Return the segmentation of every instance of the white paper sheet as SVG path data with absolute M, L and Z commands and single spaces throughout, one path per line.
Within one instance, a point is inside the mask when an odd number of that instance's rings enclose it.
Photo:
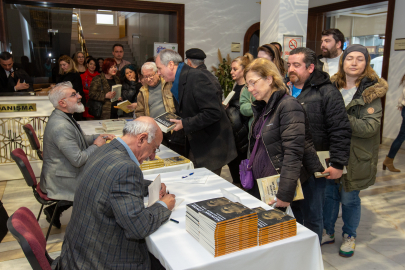
M 180 182 L 190 184 L 206 184 L 207 180 L 211 177 L 213 176 L 215 177 L 210 171 L 208 172 L 194 172 L 193 170 L 193 172 L 182 175 L 178 182 Z
M 228 199 L 233 202 L 237 202 L 241 203 L 241 201 L 240 197 L 239 197 L 234 194 L 230 192 L 225 189 L 222 188 L 220 189 L 224 197 Z
M 148 207 L 149 207 L 159 200 L 159 194 L 161 187 L 161 178 L 160 173 L 148 187 L 149 195 L 148 203 Z

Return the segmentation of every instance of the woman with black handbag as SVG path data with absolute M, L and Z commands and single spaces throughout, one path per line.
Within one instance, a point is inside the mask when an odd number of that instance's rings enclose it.
M 115 97 L 116 93 L 111 91 L 112 87 L 117 84 L 120 84 L 120 80 L 118 76 L 116 76 L 117 72 L 117 65 L 116 61 L 112 58 L 108 58 L 104 60 L 102 67 L 102 73 L 94 78 L 91 83 L 89 92 L 90 104 L 88 105 L 89 109 L 89 113 L 93 115 L 97 119 L 114 119 L 118 118 L 117 113 L 117 109 L 114 108 L 117 102 L 111 102 L 111 98 Z M 94 113 L 96 107 L 98 112 L 99 113 Z M 102 106 L 101 113 L 100 110 L 101 104 Z

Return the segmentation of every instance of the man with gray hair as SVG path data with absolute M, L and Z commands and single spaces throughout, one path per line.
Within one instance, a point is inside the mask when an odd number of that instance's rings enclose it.
M 201 49 L 195 48 L 193 48 L 186 51 L 186 55 L 187 63 L 190 67 L 195 68 L 200 70 L 210 79 L 211 83 L 215 86 L 216 90 L 216 93 L 221 101 L 222 101 L 223 91 L 221 86 L 218 80 L 218 78 L 209 71 L 208 70 L 204 62 L 206 57 L 206 54 Z
M 195 164 L 195 167 L 205 167 L 219 175 L 223 166 L 227 164 L 237 156 L 235 144 L 231 124 L 221 103 L 217 96 L 215 87 L 207 76 L 200 70 L 191 68 L 182 62 L 182 57 L 176 52 L 169 49 L 165 49 L 160 52 L 156 59 L 156 63 L 159 73 L 166 81 L 173 82 L 171 90 L 174 98 L 174 102 L 176 109 L 176 114 L 183 118 L 180 120 L 170 120 L 176 123 L 175 131 L 183 131 L 186 137 L 187 150 L 189 159 Z
M 159 200 L 146 209 L 144 205 L 144 197 L 148 195 L 148 187 L 152 181 L 144 180 L 140 165 L 147 157 L 154 159 L 163 137 L 161 130 L 153 119 L 149 117 L 140 117 L 135 120 L 127 123 L 124 129 L 122 137 L 114 139 L 108 144 L 100 148 L 91 156 L 79 178 L 79 185 L 75 197 L 75 204 L 69 224 L 66 231 L 59 262 L 61 269 L 154 269 L 151 264 L 155 258 L 148 253 L 145 238 L 153 233 L 163 224 L 168 221 L 175 204 L 175 195 L 167 194 L 165 184 L 161 185 Z
M 104 144 L 106 139 L 112 139 L 116 136 L 104 134 L 88 136 L 84 134 L 79 125 L 73 117 L 73 113 L 79 113 L 84 111 L 84 107 L 81 101 L 81 96 L 72 87 L 71 82 L 63 82 L 56 85 L 49 93 L 49 98 L 55 109 L 50 116 L 44 132 L 43 145 L 43 162 L 42 171 L 40 177 L 40 189 L 50 198 L 57 200 L 62 200 L 73 201 L 76 188 L 78 184 L 78 178 L 83 168 L 89 157 L 96 149 Z M 47 221 L 50 222 L 56 205 L 54 204 L 44 209 Z M 59 208 L 54 221 L 54 225 L 59 228 L 61 227 L 59 218 L 62 211 L 66 210 L 68 207 L 63 209 Z

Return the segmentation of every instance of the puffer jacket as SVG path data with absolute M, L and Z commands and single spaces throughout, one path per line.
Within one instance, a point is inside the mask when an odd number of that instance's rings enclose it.
M 347 168 L 347 173 L 342 176 L 340 180 L 342 183 L 346 192 L 365 189 L 375 183 L 377 168 L 378 157 L 380 138 L 380 133 L 382 110 L 381 98 L 385 95 L 388 89 L 388 84 L 384 79 L 372 80 L 366 77 L 361 82 L 354 96 L 352 101 L 348 104 L 346 108 L 352 131 L 349 162 Z M 332 81 L 336 80 L 336 76 L 332 76 Z
M 248 148 L 249 127 L 248 125 L 249 121 L 249 117 L 242 115 L 240 109 L 240 102 L 239 97 L 234 96 L 230 101 L 227 109 L 226 110 L 227 115 L 231 123 L 232 128 L 235 140 L 236 149 L 241 153 L 246 153 Z M 246 87 L 246 86 L 242 88 L 241 93 Z
M 136 117 L 145 116 L 150 116 L 149 103 L 149 90 L 148 85 L 143 85 L 145 86 L 142 86 L 139 92 L 137 99 L 137 106 L 135 110 Z M 170 90 L 172 87 L 172 83 L 170 82 L 166 82 L 162 77 L 161 81 L 161 85 L 163 101 L 166 112 L 168 112 L 175 113 L 176 111 L 173 100 L 173 96 Z
M 308 130 L 308 122 L 303 108 L 296 99 L 286 94 L 287 90 L 281 90 L 273 93 L 267 105 L 264 101 L 255 101 L 252 107 L 255 119 L 252 126 L 251 131 L 264 109 L 265 112 L 264 118 L 268 118 L 263 127 L 261 137 L 266 149 L 273 166 L 280 175 L 280 183 L 277 198 L 286 202 L 292 202 L 295 192 L 298 178 L 302 183 L 307 180 L 309 176 L 315 172 L 323 172 L 323 167 L 319 160 L 312 142 L 310 134 L 305 131 Z M 256 140 L 250 133 L 250 153 L 252 150 Z
M 106 94 L 111 91 L 111 88 L 106 77 L 104 73 L 101 73 L 101 74 L 94 77 L 90 85 L 89 96 L 90 99 L 92 99 L 103 102 L 102 114 L 100 118 L 101 119 L 110 119 L 111 117 L 111 99 L 105 97 Z M 116 84 L 120 84 L 120 81 L 118 76 L 113 76 L 113 78 Z M 103 87 L 100 86 L 102 85 Z
M 328 73 L 315 69 L 305 83 L 301 93 L 296 99 L 303 105 L 308 118 L 310 130 L 316 151 L 330 151 L 330 165 L 335 168 L 342 170 L 348 163 L 350 151 L 350 147 L 351 129 L 349 120 L 345 109 L 345 105 L 342 96 L 335 86 L 331 84 Z

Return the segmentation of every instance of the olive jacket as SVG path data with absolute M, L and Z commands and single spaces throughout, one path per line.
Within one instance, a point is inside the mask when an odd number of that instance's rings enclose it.
M 111 88 L 106 78 L 104 73 L 101 73 L 101 74 L 94 77 L 91 83 L 89 91 L 89 98 L 95 100 L 103 102 L 103 110 L 100 119 L 110 119 L 111 117 L 111 99 L 105 98 L 106 94 L 111 91 Z M 120 81 L 118 76 L 113 76 L 113 80 L 114 79 L 116 84 L 120 84 Z M 100 86 L 102 85 L 103 87 Z
M 145 116 L 150 116 L 149 101 L 149 89 L 148 85 L 143 85 L 145 86 L 142 86 L 139 92 L 137 99 L 137 106 L 135 110 L 136 117 Z M 167 82 L 162 78 L 161 77 L 161 81 L 162 93 L 163 101 L 166 112 L 176 113 L 174 112 L 176 112 L 172 94 L 170 90 L 172 88 L 172 84 L 171 82 Z
M 388 89 L 388 83 L 382 78 L 373 81 L 366 77 L 361 82 L 352 100 L 346 107 L 346 108 L 352 131 L 349 161 L 347 168 L 347 174 L 344 174 L 340 179 L 346 192 L 365 189 L 375 183 L 377 168 L 378 157 L 380 138 L 380 133 L 382 110 L 381 98 L 385 95 Z M 333 83 L 336 79 L 335 75 L 331 79 Z

